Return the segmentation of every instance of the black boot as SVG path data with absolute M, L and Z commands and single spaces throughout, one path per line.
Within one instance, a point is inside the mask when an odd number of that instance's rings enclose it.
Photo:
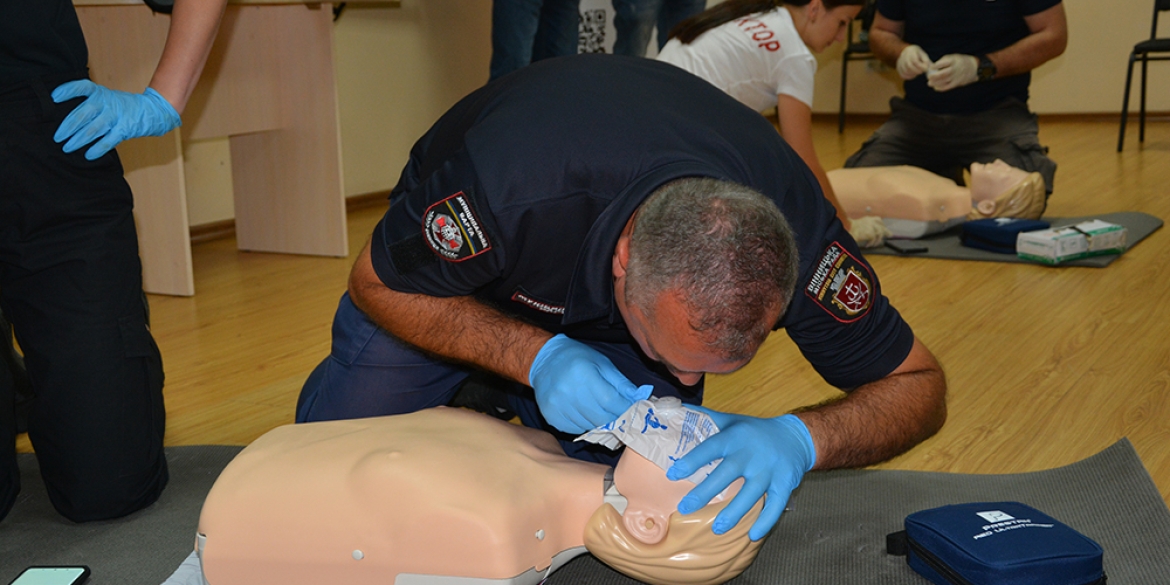
M 512 419 L 517 415 L 510 409 L 507 399 L 507 389 L 512 383 L 502 378 L 483 372 L 476 372 L 472 373 L 462 384 L 448 405 L 454 407 L 461 407 L 487 414 L 496 418 L 507 421 Z

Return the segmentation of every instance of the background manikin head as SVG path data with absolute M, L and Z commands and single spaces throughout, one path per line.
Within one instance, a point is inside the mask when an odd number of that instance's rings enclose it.
M 993 163 L 973 163 L 970 167 L 970 189 L 973 208 L 968 218 L 974 219 L 1003 217 L 1037 219 L 1041 217 L 1046 205 L 1046 189 L 1040 174 L 1036 172 L 1031 173 L 1012 166 L 1000 159 L 996 159 Z
M 568 458 L 552 435 L 460 409 L 437 408 L 404 415 L 284 426 L 270 431 L 244 450 L 221 474 L 204 504 L 198 532 L 205 537 L 200 558 L 209 585 L 240 585 L 271 581 L 289 585 L 341 582 L 351 585 L 384 584 L 401 574 L 506 579 L 522 575 L 534 584 L 568 559 L 584 552 L 584 536 L 603 500 L 609 467 Z M 657 546 L 678 548 L 680 539 L 698 540 L 696 547 L 737 539 L 730 535 L 715 536 L 707 523 L 699 537 L 675 529 L 673 517 L 668 532 Z M 683 493 L 656 465 L 658 486 L 670 495 L 672 510 Z M 661 563 L 662 547 L 634 553 L 636 565 Z M 628 508 L 632 513 L 657 514 L 657 508 L 638 496 Z M 624 527 L 600 528 L 600 532 L 637 542 Z M 751 518 L 742 522 L 744 543 Z M 654 478 L 645 484 L 652 494 Z M 708 563 L 717 557 L 704 553 Z
M 1014 187 L 1025 179 L 1029 173 L 1020 169 L 1013 167 L 999 158 L 990 163 L 971 163 L 970 168 L 970 177 L 969 184 L 973 203 L 986 200 L 993 200 L 1002 193 Z

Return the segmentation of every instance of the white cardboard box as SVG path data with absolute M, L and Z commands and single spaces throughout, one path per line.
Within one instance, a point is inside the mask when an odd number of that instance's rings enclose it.
M 1127 229 L 1123 226 L 1098 220 L 1091 220 L 1067 227 L 1020 233 L 1017 237 L 1016 249 L 1018 257 L 1050 264 L 1054 264 L 1086 257 L 1107 254 L 1119 254 L 1126 249 Z

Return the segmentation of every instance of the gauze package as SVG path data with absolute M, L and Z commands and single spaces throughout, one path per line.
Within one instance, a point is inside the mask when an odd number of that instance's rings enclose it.
M 628 410 L 611 423 L 584 433 L 575 440 L 596 443 L 615 450 L 625 445 L 665 470 L 700 443 L 720 430 L 707 414 L 688 408 L 677 397 L 652 397 L 634 403 Z M 716 460 L 698 470 L 687 479 L 698 484 L 708 476 L 720 460 Z

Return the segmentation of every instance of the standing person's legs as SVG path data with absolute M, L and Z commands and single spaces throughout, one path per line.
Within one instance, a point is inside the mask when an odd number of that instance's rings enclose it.
M 492 54 L 490 64 L 490 79 L 493 80 L 528 64 L 532 61 L 534 42 L 541 14 L 541 0 L 493 0 L 492 9 Z
M 580 15 L 579 10 L 579 0 L 544 0 L 540 13 L 540 23 L 535 36 L 532 53 L 532 62 L 553 57 L 576 54 L 578 52 Z
M 613 51 L 614 54 L 640 57 L 645 56 L 652 32 L 657 23 L 663 0 L 612 0 L 612 5 L 614 9 L 614 23 L 616 35 Z
M 706 0 L 665 0 L 659 12 L 657 26 L 657 44 L 658 50 L 662 49 L 668 40 L 671 30 L 680 22 L 703 11 L 706 6 Z
M 169 479 L 163 449 L 165 416 L 161 357 L 147 326 L 131 194 L 115 150 L 95 161 L 86 161 L 80 152 L 65 155 L 51 137 L 66 114 L 82 100 L 53 105 L 45 85 L 38 85 L 32 93 L 35 97 L 14 108 L 29 117 L 4 130 L 8 144 L 3 159 L 2 213 L 5 219 L 0 262 L 0 290 L 4 311 L 14 328 L 36 396 L 29 418 L 29 431 L 51 502 L 62 515 L 77 522 L 124 516 L 155 502 Z
M 408 346 L 380 328 L 355 306 L 346 292 L 342 297 L 333 321 L 331 354 L 310 374 L 297 401 L 296 422 L 303 422 L 344 419 L 407 413 L 431 407 L 448 404 L 470 371 L 466 368 L 439 361 Z

